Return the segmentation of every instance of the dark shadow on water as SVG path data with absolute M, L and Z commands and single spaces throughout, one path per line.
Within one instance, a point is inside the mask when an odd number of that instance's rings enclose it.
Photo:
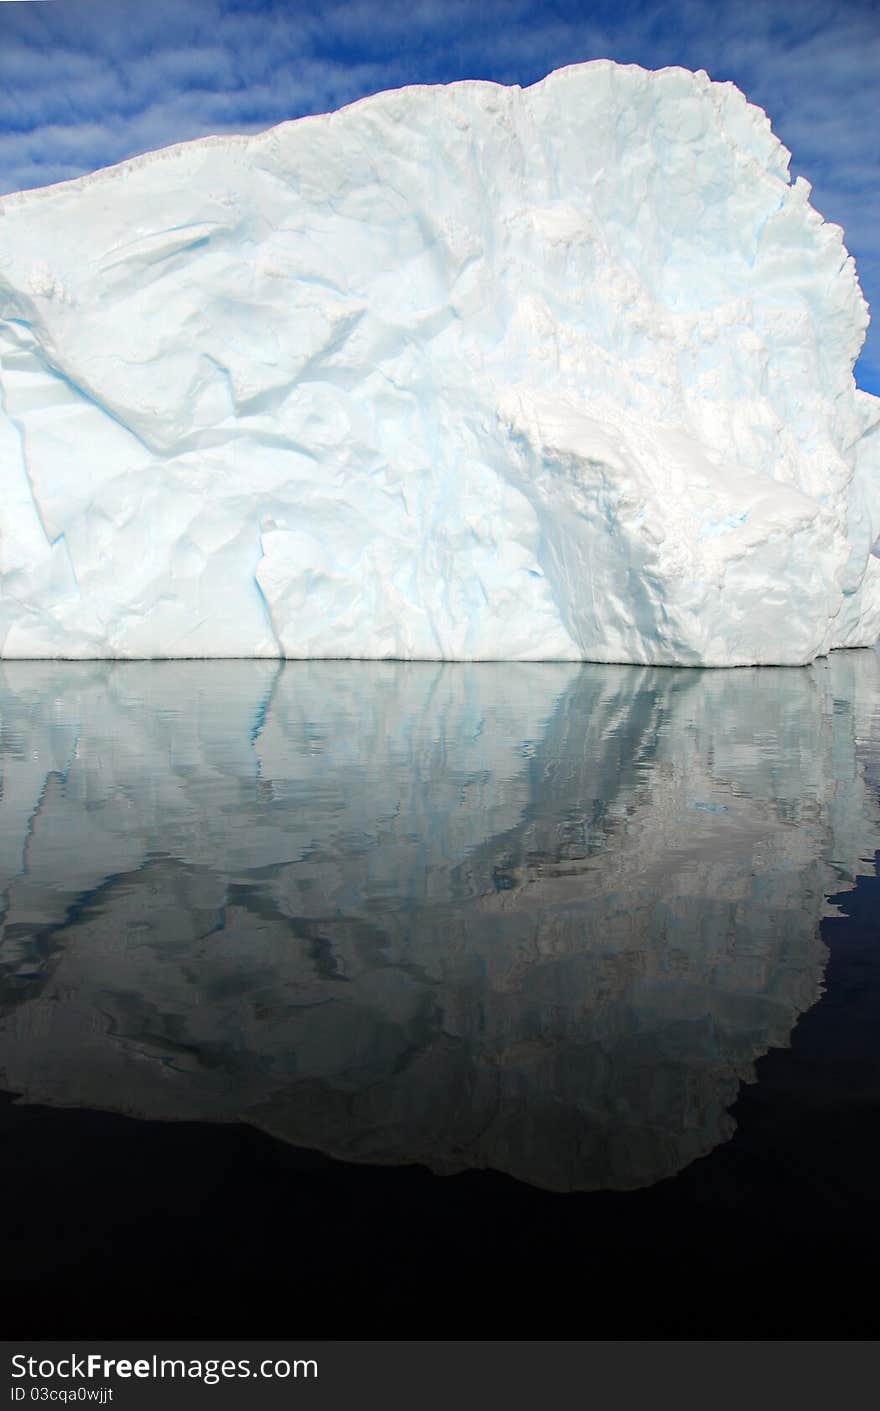
M 845 918 L 825 922 L 830 951 L 827 994 L 795 1029 L 791 1048 L 760 1059 L 757 1083 L 744 1088 L 734 1108 L 737 1129 L 730 1141 L 677 1176 L 644 1191 L 564 1196 L 540 1191 L 489 1171 L 439 1178 L 420 1168 L 390 1169 L 352 1165 L 290 1147 L 248 1127 L 185 1123 L 150 1123 L 106 1114 L 1 1104 L 0 1123 L 7 1208 L 3 1286 L 6 1336 L 120 1337 L 161 1335 L 248 1336 L 429 1336 L 874 1338 L 880 1330 L 874 1287 L 880 1254 L 880 1067 L 878 1063 L 880 879 L 862 878 L 844 900 Z
M 7 1220 L 2 1285 L 7 1336 L 211 1336 L 868 1337 L 880 1320 L 859 1284 L 877 1268 L 880 1096 L 877 657 L 848 652 L 805 672 L 642 672 L 623 669 L 369 669 L 352 687 L 352 668 L 236 671 L 48 667 L 6 675 L 3 703 L 4 780 L 0 824 L 5 924 L 0 960 L 0 1067 L 11 1095 L 0 1098 L 0 1159 Z

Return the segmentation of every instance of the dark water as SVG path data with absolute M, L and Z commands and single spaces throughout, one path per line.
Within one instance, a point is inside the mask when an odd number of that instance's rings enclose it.
M 874 1335 L 875 1313 L 839 1287 L 877 1257 L 880 1095 L 880 914 L 875 857 L 880 846 L 880 657 L 840 652 L 810 668 L 699 672 L 589 666 L 234 662 L 6 664 L 0 672 L 3 789 L 0 798 L 0 1138 L 6 1217 L 14 1233 L 2 1285 L 15 1331 L 33 1334 L 404 1335 L 794 1336 L 817 1330 Z M 691 1288 L 683 1304 L 668 1297 L 673 1273 Z M 585 1286 L 573 1305 L 562 1292 L 573 1273 Z

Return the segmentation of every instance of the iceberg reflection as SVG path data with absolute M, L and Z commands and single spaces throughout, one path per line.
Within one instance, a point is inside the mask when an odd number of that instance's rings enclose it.
M 760 1054 L 781 1045 L 822 988 L 824 899 L 864 872 L 880 838 L 876 783 L 865 775 L 879 740 L 880 659 L 865 651 L 836 654 L 805 669 L 699 671 L 607 666 L 316 662 L 5 663 L 0 670 L 3 787 L 0 799 L 0 1084 L 26 1101 L 105 1108 L 152 1118 L 250 1122 L 292 1143 L 360 1162 L 423 1163 L 440 1172 L 490 1166 L 542 1187 L 562 1190 L 640 1187 L 672 1174 L 731 1135 L 729 1107 Z

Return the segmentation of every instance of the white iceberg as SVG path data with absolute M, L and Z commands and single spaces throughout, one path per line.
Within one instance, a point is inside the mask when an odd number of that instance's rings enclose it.
M 841 232 L 810 207 L 808 183 L 788 181 L 789 154 L 737 88 L 678 68 L 656 72 L 600 61 L 560 70 L 527 90 L 481 82 L 400 89 L 254 136 L 202 138 L 76 180 L 0 200 L 0 654 L 7 657 L 269 656 L 599 660 L 662 664 L 805 663 L 832 648 L 873 644 L 880 632 L 880 400 L 856 389 L 852 374 L 868 315 Z

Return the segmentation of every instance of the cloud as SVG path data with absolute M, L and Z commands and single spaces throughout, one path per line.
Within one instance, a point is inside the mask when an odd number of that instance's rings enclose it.
M 868 298 L 880 308 L 880 236 L 875 116 L 880 109 L 880 0 L 767 0 L 758 6 L 719 6 L 715 0 L 445 0 L 153 0 L 48 0 L 0 8 L 0 191 L 56 181 L 158 146 L 211 132 L 256 130 L 294 116 L 331 109 L 374 91 L 410 82 L 441 82 L 470 77 L 528 84 L 561 65 L 603 56 L 654 67 L 678 63 L 736 83 L 771 115 L 775 131 L 793 152 L 793 170 L 812 181 L 816 208 L 844 227 Z M 871 335 L 859 370 L 880 391 L 880 326 Z

